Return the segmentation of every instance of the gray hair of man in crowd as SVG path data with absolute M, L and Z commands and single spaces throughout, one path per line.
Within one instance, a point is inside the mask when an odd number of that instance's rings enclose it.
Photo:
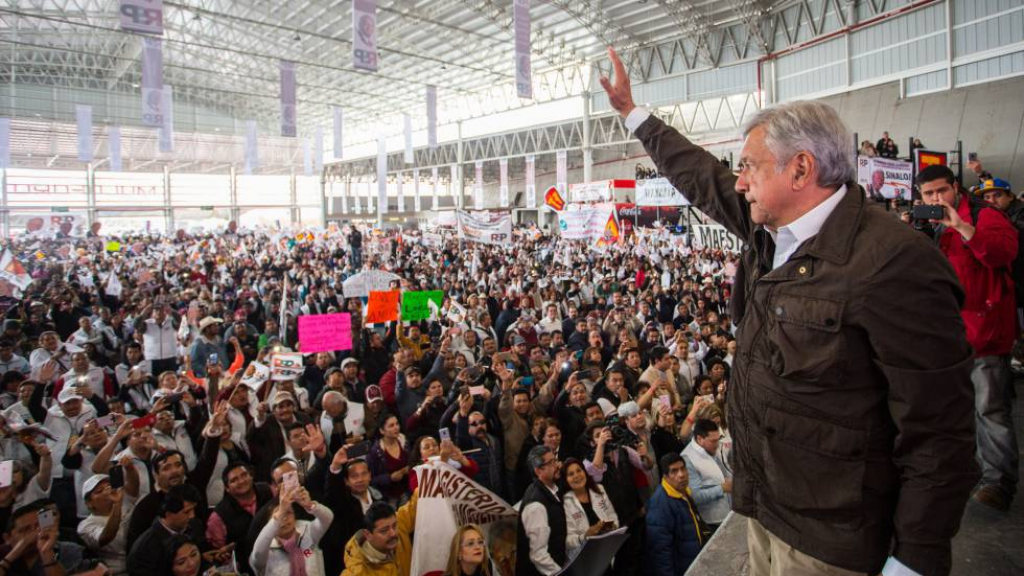
M 832 107 L 816 101 L 795 101 L 777 105 L 757 111 L 744 127 L 743 133 L 745 137 L 761 126 L 764 130 L 765 144 L 777 160 L 777 170 L 781 171 L 798 152 L 805 151 L 814 157 L 817 162 L 818 179 L 817 184 L 823 188 L 838 188 L 848 182 L 856 180 L 856 173 L 854 144 L 846 126 Z
M 543 445 L 539 445 L 532 448 L 528 454 L 527 461 L 531 471 L 535 471 L 536 469 L 541 467 L 545 464 L 544 459 L 545 455 L 552 452 L 551 448 Z

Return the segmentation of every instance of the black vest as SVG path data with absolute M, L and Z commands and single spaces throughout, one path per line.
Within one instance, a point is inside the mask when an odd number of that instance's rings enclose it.
M 215 511 L 226 526 L 227 532 L 226 542 L 240 542 L 245 539 L 253 520 L 253 516 L 232 497 L 226 493 L 220 503 L 215 507 Z M 256 511 L 273 498 L 269 485 L 258 482 L 253 484 L 256 494 Z
M 556 498 L 549 489 L 535 479 L 527 489 L 520 505 L 520 517 L 526 506 L 532 503 L 540 503 L 546 510 L 550 532 L 547 547 L 549 553 L 555 562 L 564 567 L 566 560 L 566 541 L 567 533 L 566 518 L 563 503 Z M 516 576 L 539 576 L 540 574 L 530 559 L 530 546 L 529 539 L 525 531 L 521 520 L 517 528 L 518 534 L 516 556 Z

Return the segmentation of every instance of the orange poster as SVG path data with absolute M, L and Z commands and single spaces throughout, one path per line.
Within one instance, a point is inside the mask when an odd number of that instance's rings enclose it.
M 401 294 L 400 290 L 391 290 L 389 291 L 370 291 L 366 315 L 364 322 L 367 324 L 375 324 L 398 320 L 399 312 L 399 306 Z

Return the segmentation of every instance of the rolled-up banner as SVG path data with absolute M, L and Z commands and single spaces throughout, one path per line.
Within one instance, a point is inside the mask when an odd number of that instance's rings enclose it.
M 353 66 L 357 69 L 374 72 L 378 70 L 377 32 L 376 27 L 376 0 L 353 0 L 352 4 L 353 24 Z
M 322 127 L 318 126 L 315 132 L 313 164 L 313 169 L 316 174 L 321 174 L 324 166 L 324 131 Z
M 414 158 L 412 138 L 412 122 L 410 114 L 403 114 L 404 155 L 404 164 L 410 164 L 414 163 Z
M 258 169 L 257 124 L 256 120 L 246 120 L 246 127 L 245 153 L 244 166 L 244 174 L 251 175 Z
M 420 179 L 420 173 L 419 169 L 414 169 L 413 172 L 414 208 L 415 212 L 420 212 L 422 208 L 421 202 Z
M 143 37 L 142 56 L 141 66 L 142 70 L 141 79 L 142 119 L 143 125 L 150 127 L 161 127 L 163 123 L 163 110 L 162 101 L 163 89 L 162 66 L 162 39 L 157 37 Z
M 0 169 L 5 169 L 10 167 L 11 155 L 11 122 L 10 118 L 0 118 Z
M 500 200 L 500 206 L 506 209 L 509 205 L 509 191 L 508 168 L 508 158 L 503 158 L 499 160 L 500 172 L 500 186 L 499 190 Z
M 332 107 L 333 119 L 333 138 L 334 142 L 333 157 L 336 159 L 342 159 L 343 144 L 343 140 L 342 136 L 343 132 L 343 109 L 338 106 Z
M 121 28 L 127 31 L 159 35 L 163 35 L 162 0 L 119 0 L 119 12 Z
M 163 153 L 169 153 L 173 152 L 173 90 L 171 86 L 165 84 L 163 87 L 161 100 L 162 118 L 162 122 L 161 126 L 158 130 L 159 151 Z
M 526 208 L 532 209 L 536 208 L 537 202 L 535 180 L 535 157 L 532 155 L 527 155 L 525 161 L 525 182 Z
M 515 36 L 514 47 L 517 95 L 521 98 L 532 98 L 532 82 L 530 52 L 531 43 L 530 34 L 530 0 L 514 0 L 513 7 L 513 23 Z
M 121 136 L 119 127 L 110 127 L 108 130 L 108 152 L 110 171 L 122 171 Z
M 437 148 L 437 90 L 436 86 L 427 86 L 426 91 L 427 123 L 428 143 L 429 149 L 433 150 Z
M 567 156 L 567 151 L 561 150 L 556 152 L 556 186 L 563 199 L 568 197 Z
M 475 161 L 474 188 L 474 207 L 479 210 L 483 209 L 484 203 L 483 178 L 483 161 Z
M 385 137 L 379 137 L 377 143 L 378 147 L 377 154 L 377 191 L 378 213 L 385 214 L 388 212 L 387 191 L 387 146 Z
M 83 162 L 91 162 L 93 158 L 92 151 L 92 107 L 88 105 L 76 105 L 78 159 Z
M 296 137 L 297 133 L 296 88 L 296 63 L 283 60 L 279 62 L 280 80 L 281 130 L 282 137 Z
M 437 210 L 439 207 L 439 188 L 440 184 L 439 179 L 439 170 L 436 166 L 431 169 L 432 200 L 431 207 L 432 210 Z
M 309 138 L 305 138 L 302 140 L 303 162 L 303 174 L 308 177 L 313 175 L 312 143 Z

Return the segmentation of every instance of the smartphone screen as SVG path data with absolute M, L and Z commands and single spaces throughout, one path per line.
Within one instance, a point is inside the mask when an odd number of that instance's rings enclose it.
M 114 419 L 113 415 L 109 414 L 108 415 L 100 417 L 96 419 L 96 425 L 101 428 L 106 428 L 110 427 L 114 425 Z
M 364 441 L 350 446 L 345 450 L 350 459 L 360 458 L 365 457 L 368 453 L 370 445 L 369 442 Z
M 118 465 L 111 468 L 109 472 L 109 477 L 110 487 L 113 489 L 121 489 L 124 485 L 124 468 Z
M 44 508 L 38 512 L 38 522 L 40 530 L 46 530 L 54 526 L 56 521 L 54 512 L 50 509 Z
M 968 157 L 970 162 L 971 161 L 976 161 L 978 160 L 978 156 L 976 152 L 969 152 Z
M 299 483 L 297 470 L 284 473 L 282 480 L 282 483 L 285 489 L 292 489 L 298 486 Z
M 450 442 L 450 433 L 448 428 L 441 428 L 439 431 L 439 436 L 441 440 L 442 441 L 449 440 Z

